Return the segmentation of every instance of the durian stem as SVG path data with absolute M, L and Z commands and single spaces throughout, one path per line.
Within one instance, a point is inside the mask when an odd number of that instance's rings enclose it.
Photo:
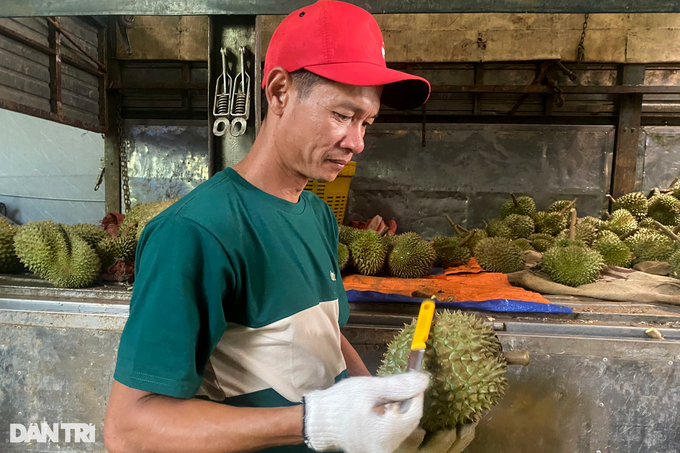
M 675 241 L 680 241 L 680 237 L 679 237 L 675 234 L 668 228 L 666 226 L 655 220 L 653 222 L 655 226 L 661 230 L 664 234 L 670 238 Z
M 677 235 L 678 234 L 680 233 L 680 225 L 676 226 L 673 230 L 673 233 Z
M 459 243 L 459 246 L 463 246 L 468 243 L 477 232 L 478 231 L 474 231 L 471 233 L 466 237 Z
M 577 215 L 576 209 L 572 208 L 570 211 L 571 215 L 571 222 L 569 230 L 569 239 L 573 241 L 574 240 L 575 240 L 576 231 Z
M 528 350 L 516 350 L 514 351 L 508 351 L 503 353 L 504 357 L 506 361 L 507 365 L 513 365 L 528 366 L 530 362 L 530 356 Z
M 446 217 L 449 223 L 456 233 L 458 233 L 456 229 L 456 225 L 451 218 L 447 215 L 446 216 Z
M 639 230 L 639 228 L 635 228 L 635 229 L 623 234 L 618 238 L 622 241 L 638 232 Z
M 381 230 L 383 231 L 379 232 L 380 236 L 385 236 L 385 234 L 389 231 L 389 227 L 387 226 L 386 226 Z
M 562 210 L 560 211 L 560 215 L 563 215 L 571 210 L 577 202 L 578 198 L 575 198 L 571 203 Z
M 616 203 L 617 201 L 611 194 L 607 194 L 606 197 L 610 199 L 613 202 L 611 203 Z
M 511 197 L 515 206 L 515 207 L 519 207 L 519 204 L 517 199 L 514 193 L 510 193 Z
M 456 224 L 457 228 L 463 232 L 463 233 L 467 233 L 470 231 L 468 230 L 460 225 L 461 224 Z

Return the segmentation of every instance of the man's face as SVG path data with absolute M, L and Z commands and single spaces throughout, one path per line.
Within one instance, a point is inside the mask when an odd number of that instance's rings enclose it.
M 292 170 L 307 178 L 325 182 L 333 181 L 345 165 L 351 160 L 353 155 L 363 152 L 364 146 L 363 138 L 367 127 L 372 124 L 379 111 L 382 87 L 358 87 L 335 83 L 316 83 L 306 97 L 300 98 L 296 89 L 291 94 L 291 103 L 282 117 L 282 125 L 285 131 L 286 139 L 281 148 L 286 160 L 284 164 Z

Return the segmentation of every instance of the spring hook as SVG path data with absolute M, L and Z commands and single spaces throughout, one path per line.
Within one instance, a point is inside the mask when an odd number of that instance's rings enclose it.
M 213 127 L 213 134 L 218 137 L 223 136 L 230 127 L 230 96 L 233 86 L 233 81 L 231 77 L 228 73 L 227 58 L 227 51 L 224 47 L 220 49 L 222 61 L 222 74 L 217 78 L 215 90 L 215 97 L 213 109 L 213 115 L 215 119 Z
M 230 131 L 232 136 L 236 137 L 244 134 L 247 126 L 247 120 L 249 119 L 250 99 L 250 77 L 246 70 L 245 57 L 246 47 L 239 47 L 241 69 L 239 73 L 235 78 L 233 84 L 233 88 L 231 98 L 230 113 L 233 118 Z

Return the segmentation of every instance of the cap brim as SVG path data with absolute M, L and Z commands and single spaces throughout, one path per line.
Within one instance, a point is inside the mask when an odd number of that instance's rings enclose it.
M 391 69 L 363 62 L 355 62 L 353 63 L 340 63 L 306 66 L 305 69 L 322 77 L 344 84 L 359 86 L 372 86 L 383 85 L 383 90 L 381 101 L 384 105 L 395 109 L 404 110 L 412 109 L 422 106 L 430 96 L 430 83 L 423 78 Z

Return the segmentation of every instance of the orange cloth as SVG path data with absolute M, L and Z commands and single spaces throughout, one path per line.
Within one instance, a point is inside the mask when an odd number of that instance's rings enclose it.
M 551 303 L 540 294 L 510 285 L 507 276 L 501 273 L 492 273 L 483 271 L 473 257 L 467 265 L 446 269 L 445 274 L 416 279 L 404 279 L 389 277 L 374 277 L 352 274 L 343 277 L 343 282 L 346 290 L 371 291 L 390 294 L 397 294 L 411 296 L 414 291 L 420 291 L 427 294 L 436 295 L 437 299 L 442 301 L 452 295 L 457 302 L 470 301 L 482 301 L 496 299 L 504 299 L 544 303 Z

